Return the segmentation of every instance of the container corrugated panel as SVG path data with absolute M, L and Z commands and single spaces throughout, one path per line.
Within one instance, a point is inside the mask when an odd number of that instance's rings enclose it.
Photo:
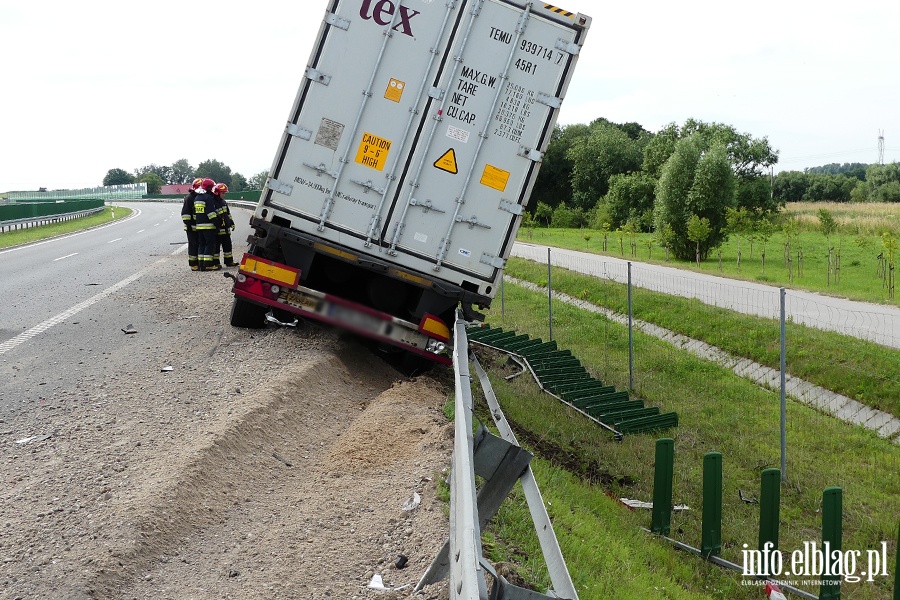
M 333 0 L 328 7 L 255 216 L 268 221 L 289 222 L 292 229 L 425 275 L 493 297 L 497 280 L 510 252 L 522 212 L 532 188 L 591 19 L 540 3 L 504 0 L 452 1 L 424 0 Z

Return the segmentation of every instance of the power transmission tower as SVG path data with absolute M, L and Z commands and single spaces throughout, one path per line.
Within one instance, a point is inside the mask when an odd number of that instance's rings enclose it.
M 879 129 L 878 147 L 879 153 L 879 157 L 878 164 L 883 165 L 884 163 L 884 131 Z

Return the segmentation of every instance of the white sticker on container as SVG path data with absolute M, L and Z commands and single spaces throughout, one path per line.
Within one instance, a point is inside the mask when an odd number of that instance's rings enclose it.
M 428 236 L 424 234 L 418 232 L 414 235 L 414 239 L 418 242 L 425 243 L 427 243 L 428 240 Z
M 463 143 L 467 143 L 470 136 L 470 132 L 466 130 L 452 126 L 448 126 L 447 134 L 446 135 L 452 139 L 459 141 Z
M 459 254 L 465 257 L 470 257 L 472 253 L 472 252 L 463 248 L 459 248 Z

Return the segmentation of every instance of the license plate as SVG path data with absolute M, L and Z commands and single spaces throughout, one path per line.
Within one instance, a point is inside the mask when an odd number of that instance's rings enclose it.
M 286 303 L 300 308 L 304 308 L 315 312 L 317 309 L 318 301 L 315 299 L 306 297 L 301 294 L 294 291 L 285 291 L 281 293 L 280 298 Z

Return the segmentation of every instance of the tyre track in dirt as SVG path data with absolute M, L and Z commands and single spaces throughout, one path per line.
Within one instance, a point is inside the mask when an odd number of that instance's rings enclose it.
M 416 582 L 446 538 L 447 520 L 434 481 L 449 466 L 453 429 L 440 412 L 449 392 L 446 373 L 412 379 L 400 375 L 350 336 L 315 326 L 254 331 L 234 329 L 223 322 L 231 302 L 227 282 L 212 274 L 185 273 L 184 258 L 178 256 L 82 316 L 94 326 L 127 318 L 140 331 L 114 352 L 99 352 L 47 400 L 28 401 L 28 408 L 2 425 L 0 472 L 0 598 L 326 598 L 407 597 L 411 588 L 391 595 L 365 589 L 374 572 L 397 585 Z M 48 438 L 17 446 L 21 434 L 51 432 Z M 400 507 L 416 492 L 423 501 L 415 511 L 405 512 Z M 392 566 L 399 553 L 409 556 L 409 566 L 401 572 Z M 171 365 L 175 370 L 161 374 L 160 365 Z M 439 597 L 430 591 L 416 598 Z

